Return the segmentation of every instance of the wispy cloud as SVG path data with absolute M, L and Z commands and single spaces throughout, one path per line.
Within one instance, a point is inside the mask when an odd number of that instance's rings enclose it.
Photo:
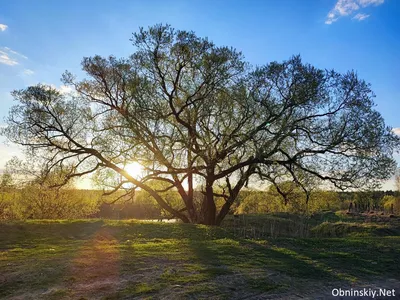
M 379 5 L 384 3 L 384 0 L 358 0 L 358 2 L 359 2 L 361 6 L 365 7 L 369 5 Z
M 400 136 L 400 128 L 399 127 L 397 128 L 393 128 L 392 130 L 393 134 L 394 132 L 395 134 Z
M 12 54 L 20 57 L 24 59 L 28 59 L 28 57 L 18 52 L 13 50 L 8 47 L 4 47 L 3 49 L 8 52 Z
M 355 15 L 352 19 L 355 19 L 359 21 L 362 21 L 369 17 L 370 15 L 359 13 Z
M 11 66 L 18 65 L 18 61 L 10 57 L 6 52 L 0 51 L 0 64 L 3 64 Z
M 6 30 L 8 27 L 8 26 L 4 24 L 0 24 L 0 31 L 2 31 L 2 32 Z
M 384 3 L 384 0 L 338 0 L 334 7 L 328 14 L 325 23 L 329 25 L 337 21 L 341 17 L 350 15 L 362 8 L 373 5 L 377 6 Z M 364 20 L 370 16 L 366 14 L 360 13 L 353 18 L 360 21 Z
M 0 64 L 6 64 L 4 65 L 14 66 L 19 64 L 18 58 L 29 59 L 24 55 L 19 53 L 7 47 L 3 47 L 1 48 L 0 49 Z
M 24 74 L 22 75 L 30 76 L 34 74 L 34 71 L 33 71 L 29 69 L 24 69 L 22 73 Z

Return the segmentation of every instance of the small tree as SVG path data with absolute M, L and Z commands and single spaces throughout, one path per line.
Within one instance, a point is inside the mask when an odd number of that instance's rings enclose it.
M 136 51 L 127 59 L 105 58 L 98 56 L 83 59 L 82 66 L 88 77 L 80 81 L 67 71 L 63 76 L 64 83 L 74 88 L 74 93 L 66 95 L 48 86 L 39 85 L 12 92 L 18 103 L 9 113 L 8 127 L 2 131 L 11 141 L 28 147 L 33 153 L 46 159 L 50 168 L 67 163 L 73 165 L 68 176 L 73 177 L 95 172 L 112 172 L 119 180 L 115 185 L 115 192 L 128 183 L 132 189 L 139 188 L 150 194 L 167 213 L 186 222 L 210 224 L 220 224 L 242 189 L 252 180 L 268 180 L 276 183 L 291 180 L 307 191 L 303 180 L 312 177 L 329 182 L 338 188 L 359 187 L 377 180 L 387 179 L 394 171 L 393 149 L 398 143 L 398 138 L 385 126 L 382 116 L 374 109 L 373 94 L 369 86 L 353 72 L 342 74 L 332 71 L 318 69 L 302 62 L 299 55 L 281 63 L 275 62 L 253 68 L 244 59 L 241 53 L 229 47 L 218 47 L 207 39 L 198 37 L 192 32 L 176 30 L 167 25 L 156 25 L 146 30 L 142 28 L 131 38 Z M 172 207 L 147 183 L 154 180 L 166 182 L 180 194 L 180 207 Z M 140 163 L 145 169 L 145 176 L 134 178 L 122 167 L 134 161 Z M 196 205 L 195 185 L 203 187 L 201 203 Z M 224 198 L 223 204 L 217 212 L 216 197 Z M 216 193 L 216 186 L 222 186 L 221 193 Z

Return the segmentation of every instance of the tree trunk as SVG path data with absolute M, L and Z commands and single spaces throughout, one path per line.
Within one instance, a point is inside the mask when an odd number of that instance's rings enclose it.
M 188 212 L 189 218 L 192 223 L 196 223 L 198 221 L 193 199 L 194 199 L 193 179 L 192 164 L 192 156 L 191 147 L 192 143 L 191 143 L 189 148 L 187 160 L 188 160 L 189 167 L 188 174 L 188 189 L 186 205 Z M 191 137 L 191 142 L 193 139 L 193 137 Z
M 230 199 L 226 202 L 225 202 L 220 211 L 216 219 L 216 225 L 219 226 L 221 225 L 221 223 L 225 217 L 228 213 L 233 203 L 233 201 L 230 201 Z
M 206 190 L 204 202 L 204 212 L 203 210 L 204 216 L 204 224 L 207 225 L 216 225 L 216 208 L 214 200 L 213 189 L 212 183 L 208 182 L 207 182 L 206 186 Z

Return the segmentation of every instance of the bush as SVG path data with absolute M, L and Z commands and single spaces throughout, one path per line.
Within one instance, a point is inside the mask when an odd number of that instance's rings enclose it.
M 65 190 L 61 189 L 57 190 L 40 188 L 36 186 L 27 186 L 21 189 L 15 189 L 6 193 L 1 193 L 0 198 L 0 219 L 63 219 L 84 218 L 89 217 L 98 211 L 98 200 L 86 191 L 69 189 Z

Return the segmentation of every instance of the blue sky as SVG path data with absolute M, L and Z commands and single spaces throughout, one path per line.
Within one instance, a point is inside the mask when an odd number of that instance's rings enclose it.
M 128 56 L 134 50 L 129 39 L 140 26 L 146 27 L 158 23 L 168 23 L 179 29 L 194 30 L 199 36 L 207 36 L 218 45 L 232 46 L 242 51 L 248 61 L 254 65 L 261 65 L 275 60 L 281 61 L 295 54 L 301 54 L 303 60 L 321 68 L 334 69 L 340 72 L 355 69 L 361 77 L 371 84 L 376 96 L 376 108 L 383 116 L 387 124 L 400 132 L 400 77 L 398 73 L 400 65 L 400 0 L 327 0 L 201 1 L 87 1 L 16 0 L 0 2 L 0 124 L 4 124 L 3 120 L 12 104 L 11 90 L 42 82 L 62 88 L 59 80 L 65 69 L 81 76 L 80 63 L 83 56 L 103 55 Z M 9 158 L 19 152 L 17 147 L 0 145 L 0 170 Z M 383 188 L 393 188 L 393 183 L 388 181 Z M 400 164 L 400 155 L 395 156 Z

